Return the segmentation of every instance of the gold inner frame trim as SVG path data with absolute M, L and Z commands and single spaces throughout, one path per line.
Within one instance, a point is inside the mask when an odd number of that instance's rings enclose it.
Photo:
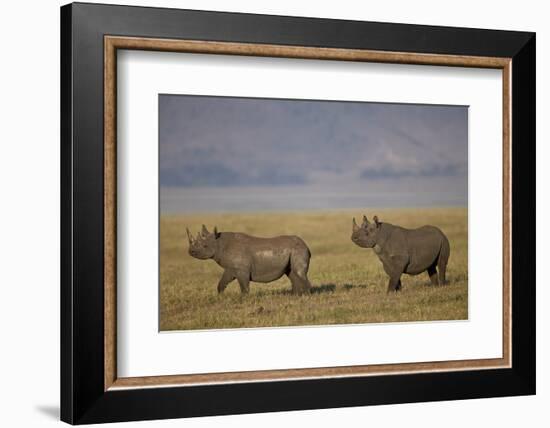
M 104 41 L 104 390 L 117 389 L 174 386 L 191 386 L 201 384 L 209 384 L 346 377 L 431 372 L 490 369 L 511 367 L 511 329 L 512 325 L 511 312 L 511 194 L 512 176 L 511 153 L 511 58 L 449 55 L 295 46 L 149 38 L 105 36 Z M 117 226 L 116 209 L 117 171 L 116 166 L 116 126 L 117 49 L 271 57 L 426 65 L 468 67 L 501 69 L 503 85 L 503 279 L 503 320 L 502 325 L 503 341 L 502 358 L 370 365 L 216 373 L 117 378 L 116 355 L 116 247 Z

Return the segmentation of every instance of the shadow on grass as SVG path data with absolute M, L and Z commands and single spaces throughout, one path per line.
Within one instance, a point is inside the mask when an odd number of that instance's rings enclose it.
M 343 285 L 343 289 L 347 291 L 349 291 L 353 289 L 365 289 L 369 287 L 365 284 L 351 284 L 347 283 Z
M 321 284 L 323 285 L 316 286 L 312 286 L 309 293 L 313 294 L 332 293 L 336 290 L 336 285 L 334 284 Z
M 310 294 L 314 294 L 331 293 L 335 292 L 336 288 L 336 284 L 323 284 L 318 286 L 312 286 L 310 290 Z M 292 289 L 280 289 L 282 290 L 268 291 L 262 291 L 258 292 L 256 296 L 260 297 L 267 296 L 272 296 L 293 295 Z
M 332 283 L 327 284 L 323 284 L 316 286 L 312 286 L 310 290 L 310 294 L 317 294 L 334 293 L 338 287 Z M 260 297 L 272 295 L 271 296 L 291 295 L 293 294 L 291 289 L 280 289 L 282 290 L 268 291 L 262 291 L 258 292 L 256 296 Z M 342 289 L 346 291 L 350 291 L 354 289 L 366 289 L 370 287 L 366 284 L 353 284 L 347 283 L 342 286 Z

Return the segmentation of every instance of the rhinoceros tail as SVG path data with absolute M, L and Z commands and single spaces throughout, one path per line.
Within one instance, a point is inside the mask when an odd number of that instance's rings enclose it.
M 439 285 L 443 285 L 448 283 L 446 279 L 446 269 L 448 262 L 450 254 L 450 245 L 448 240 L 446 236 L 443 236 L 440 252 L 437 265 L 439 276 Z

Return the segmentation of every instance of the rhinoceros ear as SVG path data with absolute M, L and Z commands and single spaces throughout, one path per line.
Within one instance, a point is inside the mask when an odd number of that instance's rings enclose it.
M 377 216 L 375 215 L 373 218 L 374 222 L 377 228 L 378 227 L 379 227 L 381 223 L 379 221 Z
M 368 225 L 370 223 L 367 218 L 366 215 L 363 215 L 363 222 L 362 227 L 364 227 Z
M 188 238 L 189 244 L 192 244 L 193 242 L 193 238 L 188 228 L 186 228 L 186 230 Z
M 353 218 L 352 226 L 353 230 L 354 231 L 360 230 L 359 229 L 359 227 L 356 222 L 355 218 Z
M 207 229 L 203 223 L 201 233 L 203 237 L 205 237 L 209 235 L 209 233 Z
M 217 229 L 217 226 L 215 226 L 213 232 L 214 235 L 216 239 L 218 238 L 220 234 Z

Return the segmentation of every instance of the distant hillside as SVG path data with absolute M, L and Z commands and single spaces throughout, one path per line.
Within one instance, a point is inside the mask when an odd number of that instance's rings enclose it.
M 467 144 L 467 107 L 337 102 L 273 100 L 236 98 L 161 95 L 160 100 L 160 186 L 171 187 L 223 186 L 279 186 L 351 183 L 394 178 L 396 185 L 410 177 L 458 177 L 462 183 L 467 172 L 468 149 Z

